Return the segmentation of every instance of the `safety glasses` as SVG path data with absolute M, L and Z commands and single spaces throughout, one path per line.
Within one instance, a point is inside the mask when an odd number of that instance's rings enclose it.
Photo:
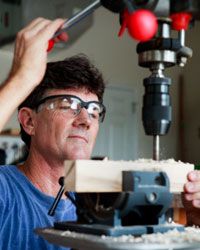
M 106 110 L 105 106 L 100 102 L 96 101 L 94 101 L 84 102 L 83 100 L 76 96 L 72 95 L 51 95 L 53 96 L 48 96 L 42 99 L 36 104 L 35 108 L 39 111 L 41 106 L 41 109 L 44 105 L 48 110 L 57 110 L 60 112 L 70 114 L 74 117 L 78 115 L 81 111 L 83 107 L 86 109 L 91 120 L 98 120 L 99 122 L 103 122 L 105 116 Z

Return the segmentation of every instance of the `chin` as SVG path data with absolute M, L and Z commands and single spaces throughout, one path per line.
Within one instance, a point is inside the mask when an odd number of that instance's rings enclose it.
M 66 159 L 71 160 L 89 160 L 91 156 L 91 154 L 87 152 L 78 152 L 74 153 L 74 152 L 70 154 L 67 154 Z
M 71 157 L 66 160 L 90 160 L 90 157 L 78 156 L 80 157 Z

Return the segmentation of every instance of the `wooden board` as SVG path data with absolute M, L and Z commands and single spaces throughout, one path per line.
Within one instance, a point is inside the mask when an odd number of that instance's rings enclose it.
M 84 192 L 122 192 L 122 171 L 127 171 L 131 170 L 140 171 L 162 171 L 166 172 L 169 178 L 170 182 L 170 191 L 174 193 L 179 193 L 183 191 L 183 187 L 187 180 L 187 175 L 190 171 L 194 170 L 194 165 L 192 164 L 177 162 L 172 160 L 164 161 L 155 161 L 151 160 L 147 161 L 106 161 L 82 160 L 75 161 L 65 161 L 65 190 L 69 191 Z

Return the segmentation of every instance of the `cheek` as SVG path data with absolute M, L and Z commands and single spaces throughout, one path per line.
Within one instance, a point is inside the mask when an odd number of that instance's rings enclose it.
M 97 125 L 91 129 L 90 137 L 91 139 L 91 145 L 94 146 L 96 139 L 99 129 L 99 125 Z
M 60 115 L 58 116 L 55 111 L 50 122 L 49 120 L 50 124 L 51 122 L 50 126 L 50 130 L 53 135 L 54 133 L 55 138 L 57 138 L 59 140 L 64 141 L 62 140 L 66 141 L 66 139 L 71 131 L 72 125 L 73 120 L 69 118 L 65 115 Z
M 59 130 L 60 130 L 60 127 L 63 126 L 64 123 L 61 118 L 59 122 L 59 118 L 55 111 L 51 113 L 53 114 L 45 113 L 41 113 L 41 114 L 36 124 L 36 135 L 40 136 L 40 138 L 45 138 L 45 141 L 48 141 L 57 135 Z

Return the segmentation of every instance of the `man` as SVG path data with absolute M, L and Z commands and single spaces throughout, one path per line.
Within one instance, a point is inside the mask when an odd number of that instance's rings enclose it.
M 0 249 L 58 249 L 33 233 L 33 229 L 37 227 L 51 226 L 53 221 L 64 220 L 76 220 L 75 209 L 69 200 L 61 200 L 54 217 L 49 217 L 47 213 L 59 188 L 58 181 L 59 177 L 63 175 L 63 160 L 68 159 L 89 159 L 98 130 L 98 122 L 103 120 L 105 110 L 101 103 L 104 86 L 101 76 L 83 57 L 75 57 L 62 62 L 50 63 L 46 72 L 47 49 L 49 40 L 58 28 L 65 22 L 59 19 L 52 22 L 39 17 L 18 34 L 16 44 L 13 64 L 11 72 L 0 91 L 0 130 L 2 128 L 9 116 L 20 102 L 33 91 L 31 95 L 19 106 L 19 119 L 22 130 L 22 137 L 29 148 L 29 155 L 27 161 L 21 166 L 8 166 L 0 168 Z M 200 173 L 196 171 L 189 173 L 188 182 L 185 186 L 186 199 L 191 201 L 199 213 L 200 203 Z M 59 39 L 66 40 L 64 35 Z
M 60 187 L 58 183 L 59 178 L 64 175 L 64 159 L 89 159 L 95 142 L 99 127 L 99 122 L 103 121 L 105 113 L 105 108 L 103 104 L 104 81 L 98 70 L 83 56 L 75 56 L 62 61 L 49 63 L 42 81 L 31 93 L 20 106 L 18 116 L 21 127 L 21 132 L 22 138 L 29 149 L 29 154 L 27 159 L 23 165 L 17 166 L 1 166 L 0 171 L 0 249 L 64 249 L 61 247 L 53 245 L 42 238 L 34 234 L 34 229 L 40 227 L 52 226 L 55 221 L 69 220 L 71 221 L 76 220 L 76 213 L 75 208 L 71 202 L 64 197 L 59 204 L 54 217 L 48 215 L 48 211 Z M 26 69 L 31 75 L 30 78 L 27 72 L 26 85 L 31 81 L 37 83 L 39 78 L 31 74 L 31 70 Z M 47 65 L 44 60 L 42 73 Z M 42 76 L 41 72 L 33 72 L 36 74 Z M 21 77 L 20 72 L 17 77 Z M 46 54 L 46 46 L 44 49 Z

